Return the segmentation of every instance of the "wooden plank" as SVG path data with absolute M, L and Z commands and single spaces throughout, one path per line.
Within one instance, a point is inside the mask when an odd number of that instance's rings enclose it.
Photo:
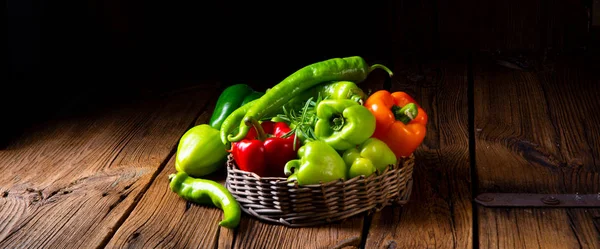
M 436 5 L 435 1 L 429 0 L 412 1 L 408 0 L 403 0 L 399 1 L 387 1 L 387 9 L 390 10 L 386 12 L 380 11 L 381 14 L 391 15 L 388 20 L 390 26 L 388 29 L 390 34 L 384 37 L 392 40 L 391 44 L 393 49 L 397 52 L 409 54 L 426 54 L 434 52 L 438 48 L 437 25 L 437 20 Z
M 466 60 L 453 60 L 402 62 L 402 57 L 397 57 L 395 82 L 392 86 L 391 91 L 405 91 L 415 98 L 429 114 L 428 130 L 425 140 L 416 152 L 416 163 L 413 175 L 414 185 L 411 200 L 403 207 L 387 207 L 378 213 L 374 213 L 365 248 L 472 248 L 472 216 L 470 182 L 467 99 L 467 67 Z
M 452 50 L 458 49 L 480 51 L 541 51 L 542 39 L 546 27 L 543 19 L 546 9 L 546 3 L 542 1 L 521 1 L 517 0 L 499 1 L 479 1 L 473 0 L 451 1 L 440 0 L 438 4 L 439 18 L 438 18 L 440 42 L 441 48 Z
M 170 248 L 214 248 L 220 239 L 221 233 L 225 233 L 227 229 L 223 229 L 218 226 L 218 222 L 222 219 L 222 211 L 215 207 L 199 205 L 187 202 L 170 190 L 169 185 L 168 175 L 176 172 L 174 165 L 174 156 L 171 159 L 157 177 L 131 214 L 107 244 L 107 248 L 133 248 L 137 247 Z M 206 179 L 217 180 L 211 177 Z
M 184 200 L 170 190 L 169 185 L 168 175 L 176 172 L 174 164 L 175 154 L 173 154 L 167 164 L 161 171 L 156 179 L 144 194 L 139 203 L 108 243 L 107 248 L 152 247 L 169 247 L 184 248 L 188 247 L 207 248 L 215 248 L 218 243 L 224 243 L 233 239 L 233 231 L 219 227 L 218 223 L 222 218 L 222 210 L 211 206 L 194 204 Z M 219 94 L 215 94 L 208 99 L 209 103 L 204 112 L 195 120 L 194 125 L 206 124 L 210 119 Z M 225 173 L 222 169 L 203 178 L 217 181 L 224 184 L 225 180 Z M 222 245 L 231 248 L 225 244 Z M 171 118 L 167 116 L 163 118 Z
M 582 209 L 575 208 L 571 209 L 567 209 L 567 213 L 570 220 L 570 225 L 574 232 L 578 241 L 582 248 L 600 248 L 600 228 L 597 223 L 599 218 L 598 216 L 600 213 L 600 209 Z
M 600 248 L 600 231 L 595 227 L 593 213 L 597 210 L 589 209 L 541 209 L 526 208 L 504 209 L 506 208 L 496 209 L 479 208 L 479 214 L 480 248 L 537 248 L 541 245 L 541 248 Z
M 476 169 L 478 180 L 479 192 L 580 193 L 597 193 L 600 168 L 596 161 L 599 130 L 597 126 L 599 115 L 596 111 L 600 105 L 596 97 L 599 91 L 595 85 L 599 82 L 594 70 L 581 63 L 559 61 L 552 65 L 545 65 L 543 70 L 527 72 L 509 69 L 496 65 L 482 57 L 476 57 L 474 64 L 474 98 L 475 110 L 474 125 L 476 137 Z M 478 206 L 479 224 L 479 244 L 481 248 L 498 247 L 523 248 L 527 247 L 554 248 L 566 248 L 585 247 L 593 244 L 597 237 L 591 230 L 593 220 L 582 216 L 579 212 L 565 209 L 495 209 Z
M 179 138 L 196 118 L 198 111 L 204 107 L 209 96 L 213 96 L 217 85 L 211 82 L 199 88 L 159 95 L 151 95 L 141 99 L 134 96 L 121 96 L 130 101 L 90 110 L 50 121 L 29 133 L 0 153 L 0 193 L 4 193 L 0 199 L 0 247 L 6 248 L 23 247 L 37 248 L 78 247 L 100 247 L 105 244 L 135 205 L 166 159 L 173 152 Z
M 552 53 L 563 53 L 577 51 L 584 51 L 588 50 L 588 46 L 593 46 L 589 38 L 589 26 L 588 22 L 591 17 L 591 6 L 592 1 L 564 0 L 552 0 L 544 2 L 548 11 L 547 15 L 546 36 L 546 46 Z
M 336 223 L 332 224 L 303 228 L 290 228 L 279 225 L 266 223 L 258 220 L 252 217 L 244 216 L 236 235 L 235 244 L 235 248 L 359 248 L 361 241 L 361 234 L 363 227 L 364 215 L 358 215 Z
M 439 39 L 440 48 L 447 50 L 465 50 L 501 52 L 505 53 L 536 52 L 541 53 L 549 49 L 549 56 L 559 53 L 579 50 L 582 51 L 592 44 L 588 36 L 588 12 L 590 7 L 586 5 L 588 1 L 569 0 L 533 1 L 520 1 L 516 0 L 502 1 L 479 1 L 469 0 L 453 1 L 441 0 L 437 2 Z

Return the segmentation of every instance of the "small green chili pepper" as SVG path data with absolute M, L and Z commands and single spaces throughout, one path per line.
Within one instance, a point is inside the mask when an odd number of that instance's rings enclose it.
M 365 107 L 352 100 L 346 99 L 338 100 L 323 100 L 317 106 L 316 114 L 318 118 L 314 131 L 317 138 L 324 141 L 336 150 L 341 151 L 349 149 L 362 143 L 374 134 L 376 124 L 376 120 L 372 113 Z
M 322 83 L 334 81 L 350 81 L 359 83 L 366 79 L 369 73 L 375 69 L 380 68 L 386 70 L 391 77 L 394 74 L 388 68 L 380 64 L 376 64 L 369 66 L 363 58 L 358 56 L 353 57 L 335 58 L 311 64 L 300 69 L 287 77 L 268 91 L 252 107 L 248 109 L 244 116 L 236 120 L 239 125 L 239 129 L 237 135 L 229 134 L 226 138 L 231 142 L 239 141 L 245 137 L 250 128 L 243 120 L 247 118 L 260 120 L 279 111 L 284 104 L 307 89 Z
M 184 172 L 177 172 L 179 173 L 169 175 L 170 185 L 169 183 L 170 189 L 184 199 L 191 202 L 202 205 L 212 205 L 223 210 L 223 218 L 219 223 L 219 225 L 230 229 L 233 229 L 238 226 L 241 216 L 241 209 L 238 202 L 226 188 L 217 182 L 209 180 L 191 177 Z
M 226 136 L 236 129 L 238 124 L 238 120 L 243 118 L 249 108 L 260 99 L 255 99 L 242 106 L 238 107 L 238 108 L 226 117 L 221 126 L 220 133 L 221 142 L 228 148 L 230 147 L 230 143 Z

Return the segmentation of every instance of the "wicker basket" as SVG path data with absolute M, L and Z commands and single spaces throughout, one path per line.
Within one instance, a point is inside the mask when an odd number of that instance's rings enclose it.
M 318 225 L 341 220 L 366 211 L 371 212 L 377 212 L 387 205 L 394 203 L 401 205 L 406 204 L 409 199 L 412 188 L 412 174 L 414 162 L 414 155 L 400 160 L 397 166 L 389 168 L 382 174 L 378 175 L 374 174 L 368 177 L 357 177 L 344 181 L 337 181 L 320 184 L 300 186 L 294 181 L 289 181 L 285 178 L 275 177 L 260 177 L 253 173 L 239 170 L 230 153 L 227 162 L 227 172 L 226 187 L 240 203 L 241 208 L 245 213 L 265 221 L 279 223 L 291 227 L 301 227 Z

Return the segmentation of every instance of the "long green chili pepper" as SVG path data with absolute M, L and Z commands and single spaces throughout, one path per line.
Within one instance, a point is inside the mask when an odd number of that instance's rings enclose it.
M 190 177 L 184 172 L 176 172 L 178 173 L 169 175 L 170 185 L 169 183 L 170 189 L 184 199 L 202 205 L 209 205 L 211 204 L 223 210 L 223 218 L 219 223 L 219 225 L 227 228 L 233 229 L 238 226 L 241 216 L 241 209 L 238 202 L 226 188 L 220 184 L 211 180 Z
M 263 119 L 266 115 L 271 115 L 277 111 L 292 98 L 309 88 L 322 83 L 333 81 L 350 81 L 359 83 L 366 79 L 369 73 L 377 68 L 385 69 L 392 78 L 393 72 L 382 64 L 376 64 L 369 66 L 363 58 L 359 56 L 351 56 L 353 57 L 337 58 L 330 59 L 305 66 L 287 77 L 268 91 L 253 105 L 249 108 L 243 117 L 236 118 L 239 128 L 237 135 L 227 134 L 228 141 L 233 142 L 239 141 L 245 137 L 250 128 L 244 121 L 245 118 L 252 118 L 258 120 Z

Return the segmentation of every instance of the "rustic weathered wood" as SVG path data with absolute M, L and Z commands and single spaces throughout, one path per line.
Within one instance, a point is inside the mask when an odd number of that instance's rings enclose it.
M 517 0 L 501 1 L 485 1 L 469 0 L 453 1 L 441 0 L 436 2 L 437 16 L 437 26 L 439 33 L 439 44 L 441 49 L 453 51 L 458 50 L 489 51 L 537 53 L 541 54 L 545 51 L 555 52 L 569 52 L 582 49 L 583 47 L 592 45 L 589 40 L 588 27 L 587 1 L 568 0 L 534 1 L 521 1 Z
M 526 50 L 535 52 L 541 50 L 542 34 L 545 28 L 542 18 L 546 10 L 544 1 L 520 1 L 516 0 L 504 1 L 479 1 L 473 0 L 449 1 L 441 0 L 439 4 L 439 16 L 440 46 L 449 49 L 472 49 L 478 51 L 490 51 L 501 50 L 522 51 Z
M 561 61 L 554 64 L 548 64 L 533 71 L 527 72 L 505 68 L 494 64 L 482 57 L 477 57 L 474 63 L 474 122 L 476 145 L 476 170 L 478 178 L 479 192 L 582 193 L 598 193 L 600 167 L 595 160 L 598 156 L 597 147 L 600 130 L 597 125 L 599 116 L 597 110 L 600 106 L 597 98 L 599 91 L 596 85 L 600 82 L 594 70 L 583 64 L 571 61 L 567 64 Z M 478 205 L 479 225 L 479 245 L 483 248 L 580 248 L 598 248 L 598 234 L 593 232 L 593 217 L 584 213 L 595 210 L 575 209 L 521 209 L 485 208 Z
M 169 185 L 168 175 L 176 172 L 174 164 L 175 154 L 173 154 L 166 165 L 141 199 L 139 203 L 112 238 L 107 245 L 108 248 L 151 247 L 186 248 L 192 247 L 197 248 L 215 248 L 217 243 L 224 248 L 231 248 L 224 243 L 233 239 L 233 231 L 217 226 L 222 217 L 222 210 L 212 206 L 194 204 L 186 201 L 170 190 Z M 192 125 L 206 124 L 209 120 L 219 95 L 216 90 L 208 100 L 210 103 Z M 225 172 L 221 170 L 203 178 L 217 181 L 224 184 Z M 168 120 L 170 116 L 164 116 Z
M 438 47 L 437 18 L 436 5 L 435 1 L 430 0 L 414 1 L 407 0 L 395 1 L 387 1 L 387 6 L 386 10 L 380 12 L 381 15 L 389 15 L 387 32 L 378 34 L 392 40 L 391 45 L 394 51 L 410 54 L 417 53 L 431 53 Z
M 588 24 L 589 19 L 593 18 L 588 14 L 591 10 L 593 1 L 563 0 L 542 1 L 542 3 L 548 11 L 544 18 L 547 24 L 544 30 L 545 32 L 545 47 L 551 51 L 560 53 L 576 51 L 583 51 L 594 45 L 591 39 Z
M 445 60 L 439 62 L 429 61 L 402 62 L 399 56 L 394 69 L 397 73 L 391 91 L 405 91 L 415 98 L 427 112 L 429 116 L 428 129 L 425 140 L 416 153 L 416 163 L 414 171 L 414 185 L 411 200 L 403 207 L 389 207 L 374 215 L 366 243 L 367 248 L 470 248 L 472 244 L 472 219 L 469 158 L 468 123 L 467 65 L 466 60 L 451 61 Z
M 170 190 L 169 185 L 168 175 L 175 172 L 173 156 L 141 199 L 139 203 L 108 243 L 106 248 L 149 248 L 214 248 L 225 229 L 218 226 L 218 222 L 222 219 L 222 210 L 215 207 L 194 204 L 186 201 Z M 212 177 L 207 179 L 216 179 Z
M 158 170 L 172 152 L 180 137 L 195 119 L 198 112 L 214 94 L 217 84 L 211 83 L 192 91 L 183 91 L 160 95 L 141 96 L 130 96 L 137 102 L 115 104 L 109 108 L 94 109 L 50 121 L 32 130 L 0 153 L 0 194 L 0 247 L 5 248 L 25 247 L 30 248 L 94 248 L 104 245 L 130 212 L 155 176 Z
M 235 248 L 336 248 L 359 248 L 361 240 L 361 232 L 363 228 L 363 221 L 364 215 L 359 215 L 350 218 L 344 221 L 331 224 L 305 228 L 290 228 L 275 224 L 269 224 L 247 216 L 243 218 L 235 238 Z

